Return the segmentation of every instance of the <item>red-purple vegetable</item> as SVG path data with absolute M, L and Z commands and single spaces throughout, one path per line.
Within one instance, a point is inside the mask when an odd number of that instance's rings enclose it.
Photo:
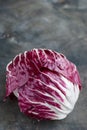
M 61 119 L 65 118 L 73 109 L 76 102 L 78 98 L 80 90 L 81 90 L 81 83 L 80 79 L 79 74 L 75 65 L 67 59 L 64 55 L 51 50 L 43 49 L 34 49 L 30 51 L 26 51 L 23 53 L 18 55 L 7 65 L 6 70 L 6 97 L 8 97 L 12 92 L 17 97 L 19 106 L 21 111 L 22 112 L 29 116 L 39 119 L 51 119 L 49 120 Z

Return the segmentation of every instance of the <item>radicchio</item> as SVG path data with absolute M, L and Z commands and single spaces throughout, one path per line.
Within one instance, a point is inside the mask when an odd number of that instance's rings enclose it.
M 12 92 L 17 97 L 20 110 L 22 112 L 29 116 L 39 119 L 51 119 L 49 120 L 61 119 L 65 118 L 73 109 L 76 102 L 78 98 L 80 90 L 81 90 L 81 83 L 80 79 L 79 74 L 75 65 L 67 59 L 64 55 L 51 50 L 45 49 L 34 49 L 30 51 L 26 51 L 23 53 L 18 55 L 7 65 L 6 70 L 6 97 L 10 95 Z

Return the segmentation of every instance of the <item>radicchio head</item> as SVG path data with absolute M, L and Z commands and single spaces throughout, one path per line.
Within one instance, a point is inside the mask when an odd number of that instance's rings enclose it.
M 78 98 L 80 90 L 81 90 L 81 83 L 80 79 L 79 74 L 75 65 L 67 59 L 64 55 L 48 49 L 34 49 L 30 51 L 26 51 L 23 53 L 18 55 L 7 65 L 6 70 L 6 96 L 9 96 L 12 92 L 17 97 L 19 106 L 21 111 L 22 112 L 29 116 L 39 119 L 51 119 L 49 120 L 61 119 L 65 118 L 73 109 L 76 102 Z

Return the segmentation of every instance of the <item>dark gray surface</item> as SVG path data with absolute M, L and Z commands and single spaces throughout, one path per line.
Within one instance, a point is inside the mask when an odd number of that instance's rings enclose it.
M 87 49 L 87 1 L 85 0 L 24 0 L 1 0 L 0 3 L 0 130 L 87 130 L 87 55 L 86 57 Z M 33 48 L 40 48 L 49 48 L 65 54 L 67 58 L 74 62 L 77 66 L 81 76 L 83 88 L 77 103 L 72 113 L 65 119 L 61 121 L 41 121 L 39 122 L 35 120 L 25 116 L 24 114 L 20 113 L 17 103 L 17 101 L 12 101 L 9 99 L 5 102 L 3 102 L 3 98 L 5 94 L 5 68 L 8 62 L 17 54 L 26 50 L 29 50 Z

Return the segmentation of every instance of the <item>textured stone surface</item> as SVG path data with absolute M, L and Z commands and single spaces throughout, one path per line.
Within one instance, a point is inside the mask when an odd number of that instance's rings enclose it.
M 87 1 L 86 0 L 80 1 L 82 0 L 24 0 L 10 0 L 4 1 L 6 0 L 1 0 L 0 3 L 0 130 L 87 130 L 87 93 L 86 89 L 87 83 L 87 55 L 86 57 L 87 49 L 87 4 L 86 6 Z M 33 48 L 49 48 L 65 54 L 67 58 L 74 62 L 77 66 L 79 70 L 81 76 L 83 88 L 80 95 L 79 99 L 72 113 L 65 119 L 61 121 L 39 121 L 39 122 L 33 119 L 26 117 L 24 114 L 20 113 L 16 100 L 13 101 L 9 99 L 5 102 L 3 102 L 3 100 L 5 93 L 5 68 L 8 62 L 17 54 L 26 50 L 29 50 Z

